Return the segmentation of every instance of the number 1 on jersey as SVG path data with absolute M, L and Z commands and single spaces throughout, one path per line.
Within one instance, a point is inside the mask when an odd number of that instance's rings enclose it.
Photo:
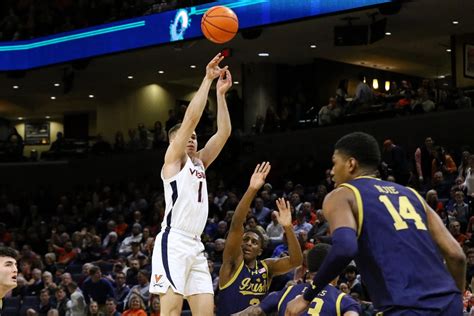
M 426 226 L 423 222 L 421 216 L 416 212 L 415 208 L 408 198 L 407 196 L 399 196 L 399 209 L 398 211 L 390 200 L 387 195 L 379 195 L 379 201 L 384 204 L 394 221 L 394 226 L 396 230 L 401 230 L 408 229 L 408 223 L 404 220 L 413 220 L 417 229 L 420 230 L 427 230 Z
M 201 181 L 199 182 L 198 195 L 198 202 L 201 203 L 202 201 L 202 190 L 203 182 Z

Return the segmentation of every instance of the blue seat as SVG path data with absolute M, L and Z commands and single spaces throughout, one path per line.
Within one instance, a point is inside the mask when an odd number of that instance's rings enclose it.
M 36 306 L 40 304 L 40 301 L 38 296 L 25 296 L 23 299 L 22 306 Z
M 12 307 L 5 307 L 7 308 L 3 308 L 1 314 L 3 316 L 17 316 L 19 315 L 19 311 L 18 308 Z
M 181 314 L 181 316 L 191 316 L 192 314 L 190 310 L 183 310 Z
M 3 308 L 14 308 L 17 310 L 19 309 L 21 301 L 20 302 L 20 297 L 9 297 L 3 299 Z M 3 316 L 3 313 L 2 314 Z
M 66 272 L 68 272 L 72 274 L 81 273 L 82 273 L 82 265 L 80 264 L 71 264 L 66 267 Z

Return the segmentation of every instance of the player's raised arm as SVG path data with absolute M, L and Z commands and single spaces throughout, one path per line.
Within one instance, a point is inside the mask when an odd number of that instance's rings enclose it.
M 252 201 L 258 191 L 264 184 L 267 176 L 271 169 L 271 166 L 269 162 L 263 162 L 262 164 L 258 164 L 250 180 L 249 186 L 247 190 L 237 206 L 232 219 L 223 254 L 223 261 L 219 275 L 219 283 L 222 285 L 226 284 L 237 264 L 243 260 L 243 255 L 241 247 L 242 239 L 244 232 L 243 226 Z
M 172 139 L 170 139 L 170 144 L 165 155 L 164 166 L 165 170 L 168 166 L 177 164 L 181 162 L 185 156 L 186 144 L 191 137 L 201 117 L 207 101 L 208 93 L 214 79 L 218 77 L 227 70 L 227 66 L 222 68 L 219 67 L 219 63 L 225 58 L 219 53 L 212 59 L 206 67 L 206 75 L 202 82 L 200 87 L 190 103 L 187 109 L 180 127 Z
M 232 77 L 230 71 L 227 70 L 221 73 L 218 80 L 216 88 L 217 94 L 217 131 L 209 140 L 203 149 L 199 152 L 199 156 L 205 167 L 206 168 L 214 161 L 224 146 L 231 133 L 231 123 L 225 95 L 232 85 Z
M 277 217 L 278 221 L 283 228 L 285 232 L 288 243 L 288 247 L 289 255 L 285 257 L 276 259 L 267 259 L 265 260 L 272 276 L 280 275 L 288 272 L 292 269 L 297 267 L 301 265 L 303 261 L 303 257 L 300 245 L 296 236 L 294 232 L 291 218 L 291 214 L 290 203 L 283 198 L 279 198 L 276 202 L 279 212 L 275 214 Z
M 466 261 L 466 257 L 461 247 L 444 225 L 441 220 L 438 214 L 434 211 L 424 202 L 427 215 L 428 228 L 431 235 L 441 252 L 446 262 L 447 268 L 454 279 L 458 288 L 459 288 L 462 294 L 465 289 Z

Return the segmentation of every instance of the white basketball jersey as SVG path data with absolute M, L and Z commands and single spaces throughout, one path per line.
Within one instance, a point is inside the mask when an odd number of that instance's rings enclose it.
M 200 237 L 206 225 L 208 214 L 208 197 L 206 177 L 204 167 L 200 161 L 195 165 L 188 155 L 185 165 L 179 173 L 168 179 L 164 179 L 162 170 L 161 175 L 163 181 L 166 207 L 165 212 L 165 216 L 162 223 L 163 231 L 166 227 L 175 228 Z

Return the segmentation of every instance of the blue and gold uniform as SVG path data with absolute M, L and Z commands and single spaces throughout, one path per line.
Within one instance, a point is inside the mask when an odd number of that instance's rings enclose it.
M 218 316 L 230 315 L 245 309 L 251 305 L 258 305 L 268 292 L 271 281 L 268 275 L 268 267 L 264 261 L 256 261 L 256 265 L 254 269 L 248 268 L 242 261 L 234 275 L 227 284 L 219 288 L 217 311 Z
M 360 313 L 360 305 L 349 296 L 335 288 L 334 286 L 328 285 L 312 300 L 307 311 L 301 315 L 317 315 L 340 316 L 349 311 L 354 311 Z M 259 305 L 266 314 L 277 311 L 279 316 L 284 316 L 287 304 L 298 295 L 302 294 L 311 284 L 300 284 L 283 289 L 279 292 L 270 293 Z
M 352 190 L 356 198 L 358 211 L 358 253 L 355 260 L 369 292 L 370 298 L 381 311 L 387 310 L 387 315 L 396 311 L 406 309 L 425 310 L 434 315 L 439 315 L 446 312 L 446 307 L 461 304 L 459 291 L 454 280 L 443 263 L 443 259 L 427 228 L 427 217 L 425 207 L 421 197 L 414 190 L 397 184 L 368 177 L 360 177 L 341 185 Z

